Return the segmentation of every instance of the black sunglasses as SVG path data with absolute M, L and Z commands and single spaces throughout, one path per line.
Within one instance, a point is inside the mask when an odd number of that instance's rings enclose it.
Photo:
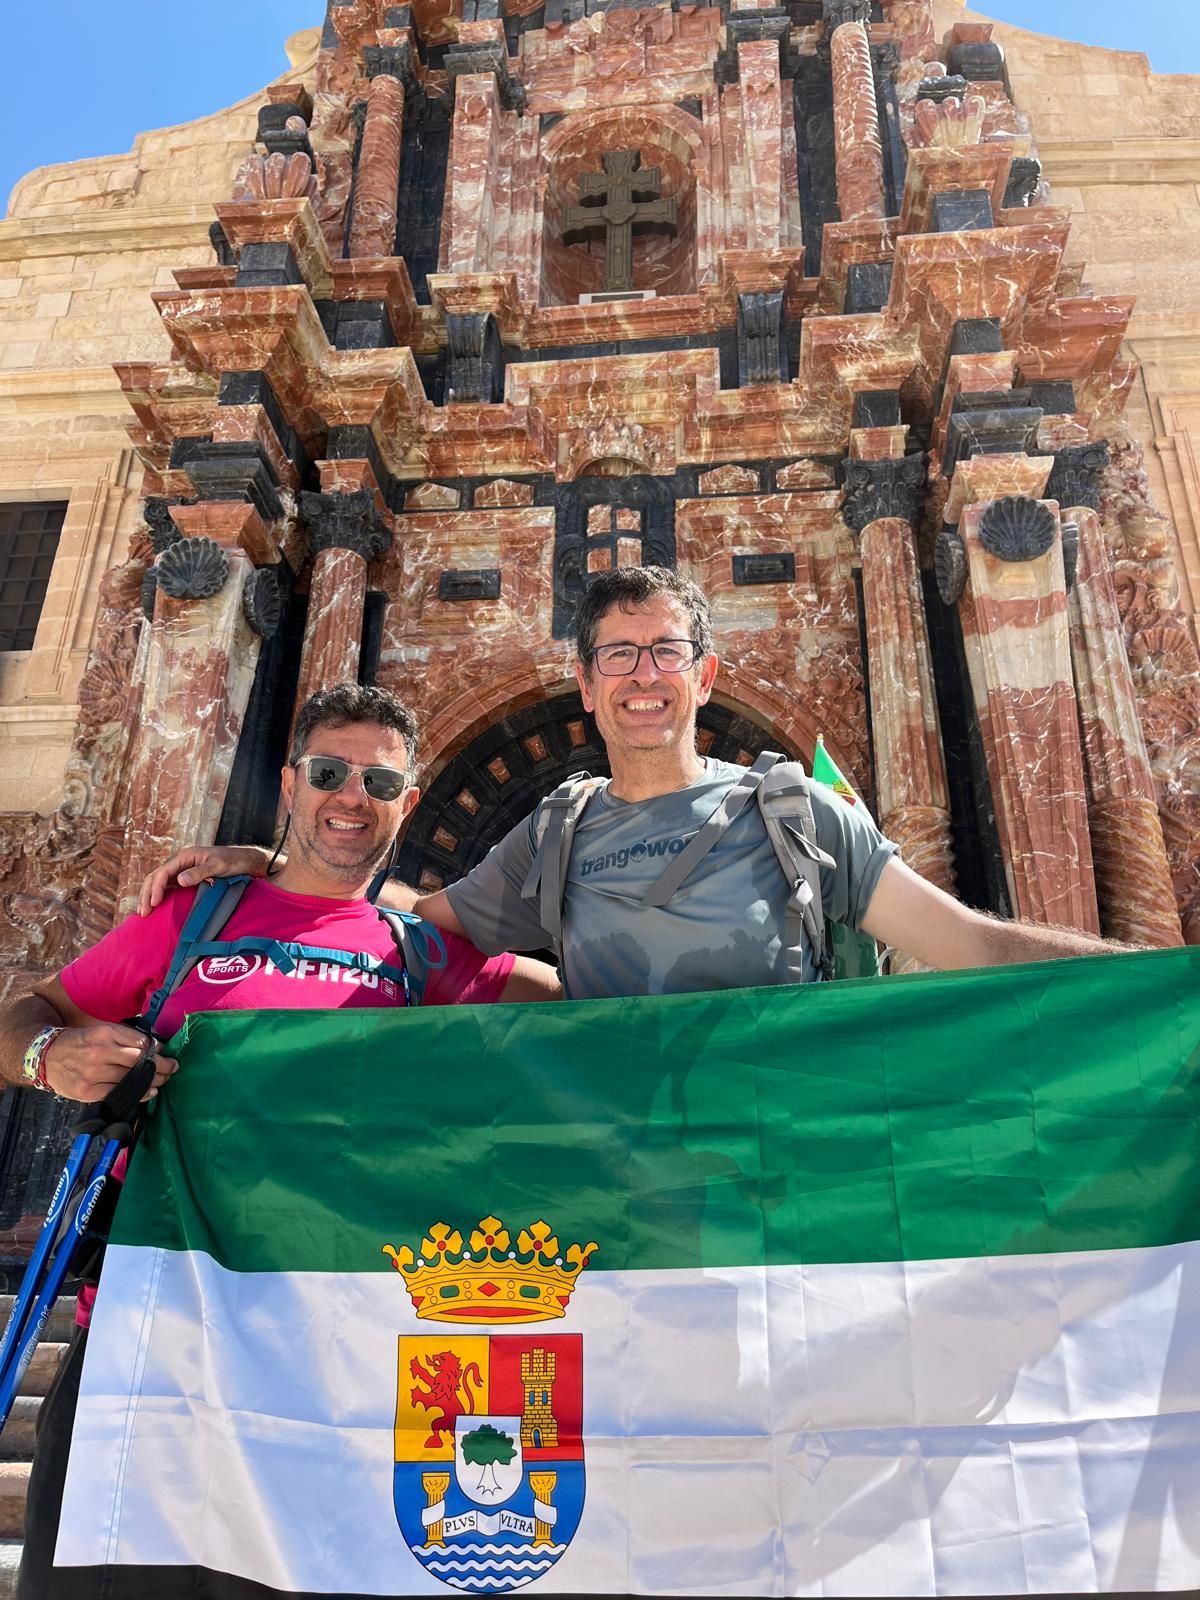
M 333 793 L 340 791 L 354 774 L 360 775 L 364 792 L 369 798 L 385 802 L 395 800 L 410 784 L 410 774 L 385 766 L 357 766 L 335 757 L 313 755 L 301 757 L 294 765 L 302 769 L 309 785 L 320 792 Z

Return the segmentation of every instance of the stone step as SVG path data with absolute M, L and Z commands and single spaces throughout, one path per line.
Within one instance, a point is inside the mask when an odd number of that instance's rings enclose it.
M 32 1458 L 36 1420 L 42 1401 L 41 1396 L 21 1395 L 15 1401 L 8 1420 L 0 1434 L 0 1461 L 27 1461 Z
M 53 1342 L 42 1342 L 34 1352 L 27 1369 L 19 1393 L 23 1396 L 41 1397 L 47 1393 L 67 1348 L 65 1343 Z
M 64 1342 L 69 1341 L 74 1325 L 75 1306 L 73 1297 L 64 1295 L 59 1297 L 51 1311 L 42 1335 L 43 1341 Z M 13 1307 L 14 1296 L 10 1294 L 0 1295 L 0 1330 L 6 1326 Z
M 1 1462 L 0 1467 L 0 1539 L 21 1539 L 24 1529 L 24 1508 L 30 1470 L 30 1462 Z
M 0 1540 L 0 1600 L 15 1600 L 16 1590 L 16 1580 L 21 1554 L 21 1542 L 14 1540 Z

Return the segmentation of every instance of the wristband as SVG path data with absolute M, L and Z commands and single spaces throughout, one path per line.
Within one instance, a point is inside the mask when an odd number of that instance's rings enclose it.
M 51 1025 L 40 1030 L 30 1042 L 24 1053 L 22 1064 L 22 1072 L 26 1081 L 31 1087 L 50 1093 L 54 1093 L 46 1078 L 46 1065 L 45 1058 L 49 1048 L 61 1033 L 67 1031 L 62 1025 Z

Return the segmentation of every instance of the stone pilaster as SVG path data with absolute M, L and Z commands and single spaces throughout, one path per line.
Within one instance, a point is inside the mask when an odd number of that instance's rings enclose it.
M 296 703 L 298 707 L 316 690 L 358 677 L 368 563 L 390 546 L 390 534 L 378 511 L 374 493 L 367 488 L 350 492 L 304 493 L 301 498 L 302 515 L 309 531 L 313 557 L 308 612 Z
M 212 840 L 221 812 L 257 663 L 260 641 L 243 612 L 243 587 L 253 568 L 245 550 L 204 537 L 179 539 L 161 552 L 155 568 L 156 586 L 153 615 L 142 668 L 140 711 L 135 748 L 130 764 L 129 813 L 134 825 L 129 829 L 118 897 L 118 916 L 129 910 L 144 875 L 182 845 Z
M 1063 553 L 1058 516 L 1052 506 L 1026 496 L 1012 495 L 965 508 L 960 527 L 966 571 L 960 610 L 964 643 L 1015 915 L 1022 920 L 1100 933 L 1076 696 L 1071 663 Z
M 849 496 L 843 514 L 860 538 L 877 793 L 882 830 L 898 844 L 907 865 L 947 892 L 954 893 L 949 798 L 918 568 L 914 524 L 919 518 L 924 482 L 923 459 L 916 456 L 901 459 L 847 462 Z M 917 964 L 900 953 L 893 959 L 893 971 L 912 970 Z
M 348 254 L 352 257 L 391 257 L 395 251 L 399 182 L 405 98 L 404 74 L 412 70 L 407 45 L 371 47 L 365 54 L 370 85 L 356 180 Z
M 882 146 L 868 30 L 862 22 L 848 21 L 833 29 L 830 40 L 834 112 L 836 171 L 839 207 L 842 222 L 884 218 L 886 212 Z
M 1080 505 L 1063 513 L 1079 529 L 1077 581 L 1069 600 L 1071 646 L 1079 704 L 1100 919 L 1106 935 L 1130 942 L 1166 948 L 1184 943 L 1159 813 L 1156 791 L 1137 710 L 1135 689 L 1125 647 L 1124 632 L 1097 512 Z

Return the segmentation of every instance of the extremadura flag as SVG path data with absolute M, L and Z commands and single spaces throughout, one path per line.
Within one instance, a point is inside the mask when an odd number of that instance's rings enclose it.
M 1200 950 L 1185 950 L 886 981 L 529 1007 L 196 1015 L 180 1038 L 180 1064 L 132 1164 L 91 1332 L 58 1550 L 57 1600 L 262 1600 L 277 1595 L 553 1594 L 891 1596 L 1173 1592 L 1200 1587 Z

